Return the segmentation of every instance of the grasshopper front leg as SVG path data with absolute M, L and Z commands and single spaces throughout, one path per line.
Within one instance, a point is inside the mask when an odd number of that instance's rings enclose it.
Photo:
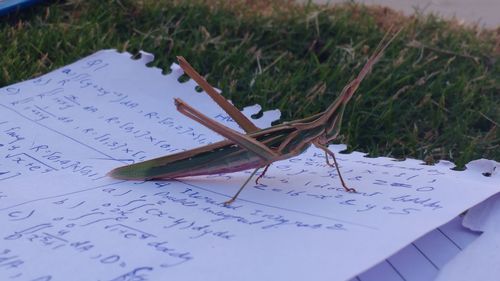
M 348 188 L 342 176 L 340 171 L 339 166 L 336 159 L 335 154 L 324 145 L 319 143 L 320 142 L 314 142 L 313 144 L 317 147 L 321 149 L 325 152 L 326 163 L 330 166 L 332 167 L 334 166 L 336 169 L 339 176 L 339 178 L 344 189 L 348 192 L 355 192 L 357 191 L 353 188 Z M 332 156 L 334 163 L 333 165 L 330 163 L 328 157 L 328 155 Z

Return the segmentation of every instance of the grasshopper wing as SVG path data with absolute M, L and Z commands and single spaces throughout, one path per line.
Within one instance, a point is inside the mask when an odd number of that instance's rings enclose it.
M 255 154 L 234 144 L 230 141 L 222 141 L 216 143 L 201 147 L 195 149 L 161 157 L 138 163 L 117 168 L 109 172 L 109 175 L 117 179 L 138 180 L 163 179 L 170 179 L 190 176 L 215 174 L 239 171 L 264 166 L 265 162 L 262 158 Z
M 159 179 L 168 179 L 199 175 L 205 175 L 234 172 L 254 168 L 263 167 L 275 160 L 267 160 L 257 153 L 247 149 L 229 140 L 224 140 L 215 143 L 190 150 L 149 160 L 142 162 L 117 168 L 111 171 L 109 175 L 115 178 L 122 179 L 140 180 Z M 294 128 L 287 126 L 276 126 L 248 135 L 263 145 L 273 150 L 277 149 Z

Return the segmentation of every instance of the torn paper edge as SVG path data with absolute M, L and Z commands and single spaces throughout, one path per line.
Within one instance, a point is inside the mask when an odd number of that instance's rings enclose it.
M 406 158 L 403 160 L 380 156 L 375 158 L 384 159 L 396 162 L 403 163 L 413 162 L 416 164 L 439 168 L 443 168 L 451 170 L 455 172 L 459 175 L 469 174 L 479 176 L 483 179 L 491 178 L 492 179 L 498 177 L 500 167 L 500 163 L 493 160 L 483 159 L 472 160 L 464 166 L 467 168 L 463 171 L 457 171 L 452 169 L 457 166 L 452 162 L 448 160 L 440 160 L 431 166 L 421 160 L 412 158 Z M 87 57 L 93 57 L 105 52 L 113 52 L 125 56 L 147 68 L 152 70 L 165 77 L 172 75 L 177 80 L 185 73 L 178 64 L 172 63 L 167 69 L 171 69 L 170 73 L 163 73 L 164 69 L 153 66 L 147 66 L 146 64 L 151 63 L 155 58 L 154 54 L 141 50 L 139 52 L 140 56 L 135 60 L 134 55 L 126 51 L 122 52 L 115 49 L 105 49 L 92 54 Z M 257 118 L 251 117 L 260 112 L 262 108 L 259 104 L 243 107 L 242 113 L 255 122 L 259 122 L 261 126 L 267 125 L 267 127 L 271 126 L 271 123 L 280 119 L 282 113 L 277 109 L 264 111 L 261 117 Z M 338 151 L 342 151 L 347 149 L 347 146 L 343 144 L 331 145 L 337 148 Z M 349 154 L 353 153 L 361 155 L 363 157 L 368 157 L 368 153 L 354 151 Z M 195 88 L 197 84 L 191 79 L 190 79 L 184 83 L 188 83 Z M 220 93 L 222 93 L 220 89 L 214 88 Z

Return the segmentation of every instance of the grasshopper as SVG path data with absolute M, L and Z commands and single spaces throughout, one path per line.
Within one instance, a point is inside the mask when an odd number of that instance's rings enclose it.
M 284 123 L 263 129 L 257 127 L 233 105 L 225 99 L 182 57 L 177 57 L 180 67 L 247 133 L 241 133 L 223 125 L 206 116 L 187 104 L 179 98 L 174 99 L 177 110 L 184 115 L 203 125 L 227 139 L 197 148 L 117 168 L 108 173 L 114 178 L 132 180 L 174 179 L 183 177 L 236 172 L 254 168 L 253 172 L 231 199 L 224 204 L 232 203 L 260 168 L 264 168 L 263 172 L 257 177 L 256 182 L 265 174 L 268 168 L 273 162 L 297 156 L 313 145 L 324 151 L 326 162 L 329 166 L 336 168 L 341 184 L 348 193 L 356 190 L 348 187 L 343 179 L 334 153 L 327 148 L 328 143 L 336 139 L 339 133 L 344 109 L 352 97 L 362 81 L 382 55 L 383 52 L 399 32 L 387 40 L 389 31 L 358 74 L 356 78 L 343 88 L 340 94 L 324 112 L 302 119 Z M 329 160 L 329 155 L 333 160 L 333 165 Z

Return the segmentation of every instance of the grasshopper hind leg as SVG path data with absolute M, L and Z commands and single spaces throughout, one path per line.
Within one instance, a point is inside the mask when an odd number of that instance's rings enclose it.
M 232 198 L 225 202 L 224 203 L 225 206 L 229 205 L 235 201 L 238 196 L 251 179 L 256 173 L 260 168 L 261 167 L 257 168 L 256 168 L 247 179 L 236 193 Z

